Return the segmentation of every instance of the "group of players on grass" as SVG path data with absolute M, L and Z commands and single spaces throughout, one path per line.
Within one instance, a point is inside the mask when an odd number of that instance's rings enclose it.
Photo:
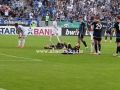
M 70 53 L 68 52 L 77 53 L 75 52 L 79 53 L 80 51 L 79 52 L 80 48 L 80 43 L 81 41 L 84 45 L 86 50 L 87 48 L 88 50 L 88 47 L 86 43 L 83 38 L 84 38 L 84 31 L 86 28 L 87 33 L 91 34 L 91 49 L 90 54 L 93 54 L 100 55 L 101 48 L 102 32 L 103 26 L 101 22 L 100 23 L 100 19 L 99 16 L 95 16 L 94 21 L 90 24 L 91 26 L 91 31 L 88 30 L 87 26 L 82 19 L 82 17 L 79 17 L 79 22 L 80 22 L 78 30 L 76 30 L 76 34 L 79 30 L 78 39 L 78 43 L 74 46 L 76 47 L 72 48 L 70 42 L 67 46 L 65 42 L 60 42 L 58 34 L 57 22 L 57 18 L 54 19 L 53 23 L 53 27 L 52 34 L 50 36 L 50 42 L 52 38 L 52 36 L 56 34 L 57 39 L 58 41 L 57 45 L 52 45 L 54 44 L 48 45 L 47 45 L 43 48 L 48 49 L 54 48 L 57 49 L 62 49 L 63 47 L 67 48 L 62 52 L 65 53 Z M 110 43 L 112 39 L 112 37 L 113 32 L 116 32 L 116 40 L 117 46 L 116 53 L 112 55 L 114 56 L 118 56 L 118 54 L 120 51 L 120 15 L 117 15 L 115 18 L 116 21 L 113 27 L 112 26 L 112 25 L 109 19 L 107 21 L 106 32 L 105 41 L 103 42 L 106 42 L 108 34 L 110 35 Z M 26 30 L 25 29 L 22 25 L 17 25 L 19 24 L 15 23 L 15 26 L 18 31 L 18 46 L 16 47 L 20 48 L 24 48 L 26 34 Z M 93 49 L 95 48 L 95 53 L 93 53 Z M 22 47 L 21 44 L 21 37 L 22 39 Z

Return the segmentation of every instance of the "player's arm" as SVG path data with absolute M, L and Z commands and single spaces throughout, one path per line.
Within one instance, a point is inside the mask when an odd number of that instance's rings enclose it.
M 91 30 L 94 31 L 94 27 L 93 23 L 95 22 L 92 22 L 91 25 Z
M 78 29 L 76 29 L 75 33 L 77 34 L 78 33 Z
M 24 35 L 23 29 L 22 31 L 21 29 L 22 38 L 25 38 Z
M 53 27 L 54 25 L 54 29 L 55 27 L 58 31 L 58 29 L 54 23 Z
M 116 30 L 115 26 L 116 28 L 116 23 L 113 27 L 113 29 L 111 31 L 111 35 L 113 35 L 113 32 L 117 31 Z
M 112 28 L 112 22 L 110 28 L 111 30 Z
M 85 28 L 88 34 L 89 34 L 88 26 L 86 25 L 85 24 Z
M 20 30 L 18 30 L 18 38 L 20 38 Z
M 113 32 L 117 31 L 116 30 L 114 27 L 111 32 L 111 35 L 113 35 Z

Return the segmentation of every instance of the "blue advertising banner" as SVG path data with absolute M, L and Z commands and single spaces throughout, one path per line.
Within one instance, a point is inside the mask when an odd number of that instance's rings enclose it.
M 8 20 L 0 19 L 0 26 L 13 26 L 15 22 L 16 23 L 17 23 L 24 26 L 30 26 L 30 25 L 32 21 L 33 20 Z M 35 20 L 33 21 L 37 22 L 37 26 L 39 26 L 39 20 Z

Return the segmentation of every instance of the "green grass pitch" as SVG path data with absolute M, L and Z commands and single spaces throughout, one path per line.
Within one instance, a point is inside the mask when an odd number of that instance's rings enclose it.
M 90 55 L 90 37 L 86 35 L 85 39 L 88 45 L 89 49 L 85 51 L 83 44 L 81 44 L 81 49 L 84 51 L 83 54 L 75 55 L 63 55 L 59 53 L 37 53 L 36 50 L 43 50 L 44 45 L 53 43 L 54 44 L 58 43 L 57 42 L 56 37 L 53 37 L 53 42 L 49 42 L 49 36 L 27 36 L 26 41 L 25 48 L 23 49 L 16 48 L 17 42 L 17 36 L 15 35 L 0 35 L 0 90 L 52 90 L 120 90 L 120 59 L 119 57 L 115 57 L 111 56 L 115 53 L 116 49 L 116 45 L 114 37 L 112 43 L 109 42 L 109 37 L 107 42 L 105 44 L 104 42 L 104 38 L 103 36 L 102 43 L 102 48 L 101 55 Z M 76 44 L 77 40 L 77 36 L 61 36 L 60 38 L 62 41 L 69 42 L 74 46 Z

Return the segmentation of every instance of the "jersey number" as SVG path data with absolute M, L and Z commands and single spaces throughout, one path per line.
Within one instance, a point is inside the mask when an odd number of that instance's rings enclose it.
M 102 29 L 102 24 L 101 23 L 97 23 L 96 26 L 95 30 L 96 29 L 100 29 L 98 30 Z

